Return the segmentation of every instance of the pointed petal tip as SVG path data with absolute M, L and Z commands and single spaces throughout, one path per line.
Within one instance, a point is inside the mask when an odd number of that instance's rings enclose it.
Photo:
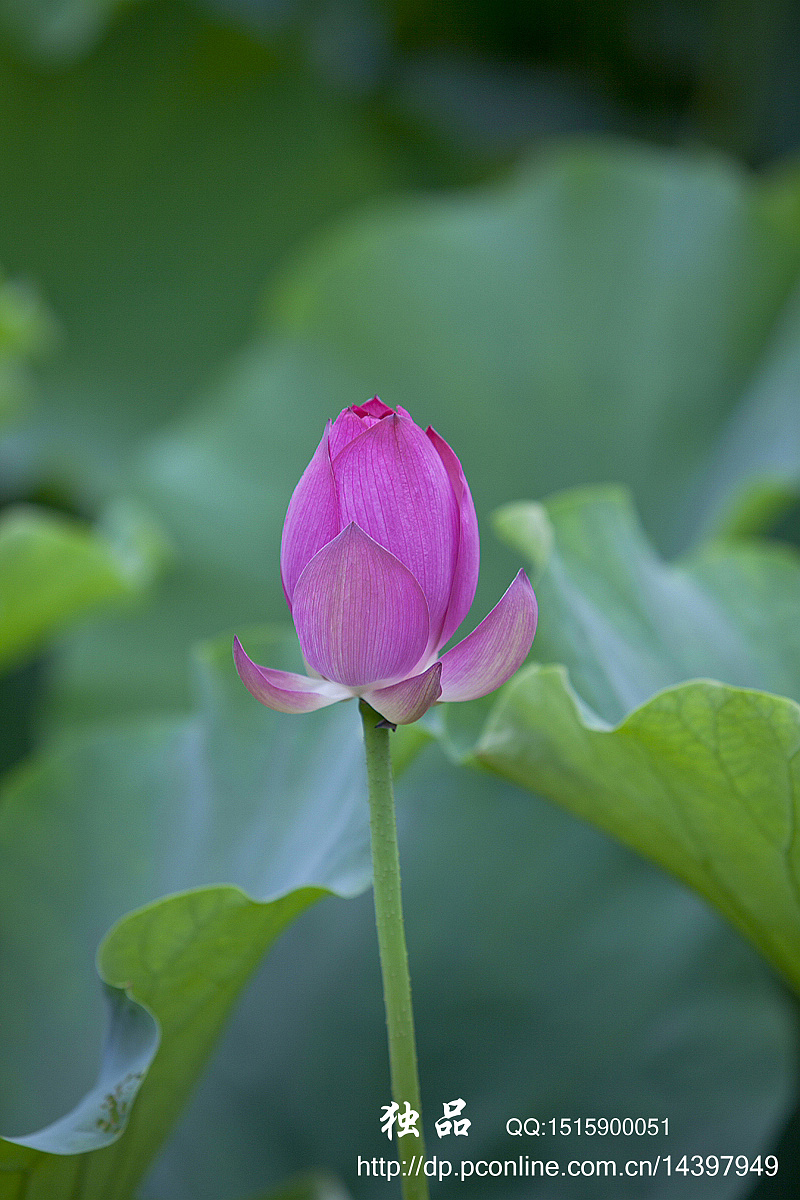
M 533 586 L 525 570 L 520 569 L 512 582 L 509 589 L 516 587 L 520 588 L 527 596 L 533 610 L 533 629 L 534 635 L 538 619 L 538 604 Z
M 261 666 L 252 661 L 244 650 L 239 639 L 236 635 L 233 641 L 233 655 L 236 668 L 240 678 L 247 689 L 256 700 L 275 711 L 286 713 L 301 713 L 313 711 L 350 697 L 350 693 L 344 688 L 325 680 L 315 680 L 305 676 Z
M 442 657 L 442 701 L 464 701 L 479 698 L 497 689 L 511 677 L 522 664 L 530 651 L 537 625 L 538 609 L 534 590 L 524 570 L 520 570 L 503 596 L 475 630 Z

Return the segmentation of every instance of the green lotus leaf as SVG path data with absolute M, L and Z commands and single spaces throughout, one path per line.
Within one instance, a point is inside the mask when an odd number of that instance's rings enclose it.
M 609 490 L 570 492 L 540 506 L 517 504 L 499 512 L 498 529 L 541 568 L 537 585 L 542 614 L 536 656 L 565 666 L 534 665 L 520 672 L 500 696 L 474 749 L 478 760 L 596 824 L 684 880 L 714 904 L 796 987 L 800 986 L 800 846 L 797 841 L 800 728 L 800 637 L 796 617 L 800 603 L 800 566 L 796 553 L 777 545 L 715 543 L 672 565 L 661 561 L 646 542 L 624 493 Z
M 32 285 L 16 279 L 8 279 L 0 270 L 0 425 L 16 414 L 28 398 L 31 389 L 27 364 L 51 348 L 56 338 L 56 325 Z
M 30 506 L 11 506 L 0 514 L 0 668 L 9 667 L 40 646 L 42 642 L 90 610 L 139 595 L 147 587 L 164 556 L 164 542 L 152 521 L 135 505 L 118 504 L 106 514 L 105 528 L 93 529 L 82 522 Z
M 270 327 L 306 340 L 360 380 L 360 395 L 374 390 L 429 420 L 460 452 L 480 510 L 535 493 L 611 479 L 632 487 L 647 528 L 668 548 L 694 536 L 706 513 L 698 503 L 697 484 L 739 402 L 763 408 L 770 383 L 790 406 L 797 387 L 798 319 L 800 176 L 795 172 L 759 179 L 717 156 L 667 153 L 620 143 L 579 141 L 544 148 L 500 186 L 386 206 L 341 225 L 315 241 L 269 296 Z M 722 488 L 740 488 L 747 480 L 737 471 L 720 481 Z M 778 426 L 767 420 L 776 443 Z
M 748 536 L 768 528 L 800 495 L 800 407 L 796 401 L 800 383 L 800 288 L 796 288 L 786 304 L 781 319 L 777 324 L 767 352 L 756 368 L 740 401 L 734 410 L 706 470 L 695 489 L 692 499 L 703 516 L 703 532 L 727 535 Z
M 282 717 L 255 704 L 234 675 L 228 638 L 203 654 L 198 667 L 202 706 L 195 717 L 96 730 L 68 738 L 14 774 L 0 799 L 0 910 L 5 966 L 0 985 L 4 1071 L 0 1117 L 6 1130 L 42 1126 L 37 1133 L 0 1140 L 0 1197 L 60 1200 L 128 1200 L 192 1089 L 235 999 L 275 938 L 305 909 L 324 894 L 353 895 L 369 882 L 367 815 L 358 724 L 352 705 L 325 710 L 308 722 Z M 98 951 L 97 966 L 112 1003 L 112 1020 L 96 1084 L 89 1075 L 97 1052 L 101 991 L 90 967 L 95 944 L 113 922 Z M 264 655 L 285 656 L 284 637 L 267 637 Z M 37 866 L 54 846 L 58 852 L 44 875 Z M 248 646 L 265 642 L 253 633 Z

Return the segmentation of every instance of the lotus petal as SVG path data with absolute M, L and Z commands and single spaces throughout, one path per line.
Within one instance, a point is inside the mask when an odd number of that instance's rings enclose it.
M 378 420 L 393 413 L 393 410 L 388 406 L 376 395 L 362 406 L 352 406 L 351 411 L 355 413 L 358 417 L 367 417 L 374 420 Z
M 373 708 L 387 720 L 395 724 L 407 724 L 417 721 L 441 695 L 441 682 L 442 664 L 437 662 L 421 674 L 404 680 L 388 687 L 363 693 L 364 697 Z
M 323 677 L 357 689 L 378 681 L 395 682 L 411 672 L 422 657 L 428 640 L 429 618 L 424 593 L 407 567 L 353 522 L 309 561 L 297 582 L 293 599 L 293 618 L 306 662 Z
M 451 592 L 443 624 L 434 644 L 438 648 L 447 642 L 467 615 L 473 601 L 478 581 L 480 556 L 478 523 L 470 490 L 460 462 L 450 446 L 432 427 L 428 427 L 426 434 L 439 455 L 446 470 L 454 493 L 459 515 L 459 530 L 457 555 Z
M 431 634 L 437 634 L 442 627 L 450 596 L 458 546 L 459 522 L 455 496 L 442 460 L 426 434 L 408 419 L 393 414 L 382 419 L 348 444 L 333 462 L 342 523 L 355 521 L 369 536 L 396 556 L 419 582 L 428 604 Z
M 299 713 L 312 711 L 350 697 L 351 693 L 340 685 L 324 680 L 311 679 L 306 676 L 260 666 L 249 658 L 236 636 L 233 650 L 236 667 L 239 675 L 248 690 L 259 702 L 276 711 L 287 713 Z
M 351 409 L 345 409 L 338 416 L 331 427 L 329 439 L 329 450 L 332 462 L 346 445 L 364 432 L 377 421 L 366 418 L 361 418 Z
M 285 595 L 291 611 L 293 604 L 293 595 L 296 582 L 304 568 L 322 546 L 333 539 L 340 531 L 341 527 L 329 451 L 330 421 L 324 435 L 292 495 L 284 524 L 281 545 L 281 574 Z
M 520 571 L 502 598 L 471 634 L 442 656 L 442 701 L 465 701 L 483 696 L 501 686 L 520 666 L 529 652 L 535 632 L 537 619 L 537 604 L 533 589 L 524 571 Z

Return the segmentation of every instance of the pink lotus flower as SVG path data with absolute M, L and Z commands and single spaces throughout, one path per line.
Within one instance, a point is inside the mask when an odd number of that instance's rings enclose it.
M 284 589 L 310 677 L 260 666 L 251 661 L 236 638 L 233 653 L 241 680 L 256 699 L 276 711 L 295 713 L 310 711 L 356 695 L 362 697 L 390 723 L 403 724 L 417 720 L 434 702 L 471 700 L 495 690 L 515 672 L 529 652 L 536 626 L 537 608 L 533 588 L 521 570 L 499 602 L 470 635 L 442 655 L 440 651 L 466 616 L 474 597 L 479 569 L 479 536 L 474 506 L 458 457 L 432 428 L 423 431 L 402 407 L 392 410 L 376 397 L 364 405 L 346 408 L 326 430 L 290 501 L 282 536 L 281 570 Z

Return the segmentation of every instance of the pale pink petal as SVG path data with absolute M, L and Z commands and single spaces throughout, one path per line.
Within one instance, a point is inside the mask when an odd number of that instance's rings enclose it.
M 460 461 L 448 444 L 432 427 L 428 427 L 426 433 L 441 459 L 449 477 L 457 503 L 460 523 L 457 556 L 451 593 L 444 621 L 437 644 L 437 648 L 447 642 L 469 612 L 478 582 L 480 553 L 478 523 L 472 498 Z
M 304 472 L 291 498 L 284 524 L 281 547 L 281 574 L 285 595 L 291 611 L 295 585 L 303 569 L 321 547 L 334 538 L 341 530 L 336 495 L 336 491 L 329 450 L 330 421 L 311 461 Z
M 296 584 L 293 600 L 293 619 L 307 664 L 323 676 L 352 688 L 380 681 L 393 681 L 411 672 L 422 657 L 428 640 L 429 622 L 424 593 L 408 569 L 395 557 L 353 523 L 321 549 L 306 567 Z
M 347 689 L 326 680 L 315 680 L 299 674 L 263 667 L 253 662 L 244 651 L 237 636 L 234 640 L 234 659 L 240 678 L 250 693 L 263 704 L 276 711 L 286 713 L 300 713 L 312 711 L 350 697 L 350 693 Z
M 355 521 L 371 538 L 390 551 L 407 567 L 424 591 L 430 616 L 431 647 L 435 650 L 449 601 L 457 550 L 459 522 L 455 496 L 442 460 L 423 430 L 406 419 L 392 415 L 382 419 L 343 449 L 333 462 L 342 522 Z
M 409 724 L 419 719 L 441 695 L 440 679 L 442 671 L 441 663 L 437 662 L 422 674 L 404 680 L 388 687 L 364 693 L 364 697 L 370 705 L 386 719 L 395 724 Z
M 522 664 L 530 650 L 537 623 L 537 606 L 533 589 L 524 571 L 520 571 L 502 598 L 472 633 L 442 656 L 442 701 L 465 701 L 483 696 L 501 686 Z

